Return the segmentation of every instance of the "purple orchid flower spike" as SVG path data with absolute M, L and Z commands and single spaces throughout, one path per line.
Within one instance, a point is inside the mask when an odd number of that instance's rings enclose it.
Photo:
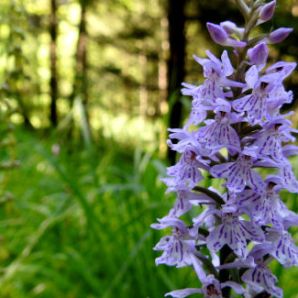
M 294 92 L 286 90 L 283 81 L 296 69 L 296 63 L 280 61 L 268 65 L 269 50 L 267 44 L 280 42 L 286 38 L 292 30 L 291 28 L 280 28 L 264 36 L 251 36 L 251 31 L 260 24 L 272 19 L 278 1 L 235 0 L 245 19 L 245 26 L 241 27 L 231 21 L 224 21 L 219 24 L 207 23 L 207 27 L 212 39 L 218 44 L 233 48 L 231 53 L 225 50 L 219 58 L 208 50 L 205 58 L 194 56 L 195 61 L 203 67 L 203 80 L 200 85 L 183 83 L 182 94 L 192 98 L 192 109 L 184 127 L 169 129 L 168 147 L 180 154 L 178 162 L 167 169 L 167 177 L 163 179 L 167 187 L 167 192 L 176 192 L 176 201 L 167 215 L 151 226 L 156 229 L 168 229 L 172 231 L 170 235 L 162 237 L 154 249 L 163 253 L 156 260 L 156 264 L 180 267 L 189 266 L 196 274 L 200 288 L 188 288 L 170 291 L 166 296 L 181 298 L 193 295 L 208 298 L 229 298 L 235 296 L 245 298 L 270 297 L 283 298 L 283 290 L 277 286 L 277 279 L 270 270 L 270 262 L 275 260 L 285 267 L 298 266 L 298 249 L 289 231 L 291 227 L 298 226 L 298 214 L 288 209 L 282 198 L 283 192 L 298 193 L 298 181 L 288 158 L 298 154 L 298 146 L 294 145 L 298 131 L 293 128 L 290 120 L 291 112 L 284 114 L 282 108 L 283 104 L 292 103 Z

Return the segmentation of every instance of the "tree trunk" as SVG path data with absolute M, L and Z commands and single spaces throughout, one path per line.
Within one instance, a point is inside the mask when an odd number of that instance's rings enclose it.
M 145 119 L 147 115 L 148 111 L 148 92 L 146 84 L 147 83 L 146 78 L 146 72 L 147 62 L 148 64 L 146 53 L 142 52 L 139 55 L 139 63 L 142 74 L 141 81 L 139 89 L 139 113 L 142 118 Z
M 168 87 L 167 94 L 170 109 L 169 112 L 169 128 L 175 128 L 180 127 L 182 115 L 182 105 L 180 93 L 181 83 L 183 82 L 185 75 L 185 49 L 186 45 L 185 32 L 185 14 L 184 10 L 185 6 L 185 0 L 174 0 L 176 1 L 168 0 L 168 17 L 169 39 L 169 47 L 170 53 L 168 63 Z M 175 152 L 169 149 L 168 152 L 168 158 L 171 164 L 175 164 Z
M 76 55 L 76 61 L 75 78 L 74 78 L 72 94 L 70 96 L 70 104 L 72 109 L 76 98 L 78 99 L 80 104 L 81 110 L 81 121 L 80 126 L 82 133 L 83 138 L 86 144 L 90 145 L 92 139 L 90 123 L 89 119 L 88 106 L 89 102 L 88 83 L 88 72 L 87 49 L 87 45 L 88 35 L 86 23 L 87 13 L 87 9 L 88 5 L 87 0 L 80 0 L 81 9 L 81 13 L 79 26 L 78 30 L 79 30 L 77 46 Z M 69 129 L 72 130 L 72 127 Z
M 57 102 L 58 94 L 58 90 L 57 67 L 57 56 L 56 52 L 57 44 L 57 29 L 58 25 L 57 16 L 57 4 L 56 0 L 50 0 L 51 7 L 50 24 L 49 30 L 51 39 L 50 48 L 50 69 L 51 73 L 50 82 L 50 95 L 51 99 L 50 108 L 50 122 L 52 126 L 56 127 L 58 123 Z

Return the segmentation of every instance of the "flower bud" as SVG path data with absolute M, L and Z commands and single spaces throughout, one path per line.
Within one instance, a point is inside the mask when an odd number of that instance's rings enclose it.
M 294 30 L 291 28 L 282 27 L 273 31 L 269 34 L 269 42 L 273 44 L 281 42 L 288 37 L 288 35 Z
M 262 65 L 266 63 L 268 57 L 268 53 L 269 53 L 267 45 L 263 42 L 259 44 L 248 50 L 248 56 L 251 63 L 257 65 Z
M 228 35 L 226 31 L 219 25 L 218 25 L 211 23 L 207 23 L 207 28 L 209 32 L 211 37 L 214 41 L 215 42 L 219 44 L 224 44 L 228 38 Z
M 275 9 L 276 5 L 276 1 L 274 0 L 266 4 L 260 8 L 259 19 L 263 22 L 265 22 L 271 19 L 273 16 Z
M 224 46 L 239 47 L 245 47 L 246 45 L 246 43 L 241 41 L 238 41 L 229 37 L 228 33 L 219 25 L 211 23 L 207 23 L 207 28 L 211 37 L 213 40 L 215 42 L 219 44 Z
M 241 38 L 243 36 L 244 32 L 244 28 L 239 27 L 234 23 L 230 21 L 223 21 L 225 22 L 221 22 L 220 25 L 229 35 L 235 34 L 239 37 Z

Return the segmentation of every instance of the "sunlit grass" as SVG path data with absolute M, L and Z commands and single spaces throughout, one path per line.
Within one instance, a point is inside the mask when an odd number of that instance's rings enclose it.
M 0 255 L 1 259 L 0 278 L 1 297 L 120 297 L 143 297 L 160 297 L 171 288 L 182 287 L 186 280 L 195 280 L 190 268 L 176 271 L 165 267 L 156 268 L 154 262 L 156 255 L 152 250 L 160 235 L 149 227 L 156 218 L 164 215 L 173 201 L 164 198 L 164 187 L 157 177 L 164 172 L 164 165 L 150 154 L 140 151 L 123 153 L 120 148 L 109 148 L 108 143 L 105 151 L 69 152 L 70 148 L 62 147 L 59 155 L 52 155 L 51 150 L 51 141 L 46 142 L 22 132 L 19 136 L 18 154 L 22 164 L 21 168 L 10 173 L 7 189 L 14 193 L 14 200 L 1 207 L 0 233 L 2 237 Z

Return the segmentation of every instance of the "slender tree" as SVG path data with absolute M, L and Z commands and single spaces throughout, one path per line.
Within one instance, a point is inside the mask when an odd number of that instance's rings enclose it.
M 181 84 L 184 80 L 185 74 L 185 51 L 186 45 L 185 32 L 185 0 L 178 0 L 174 1 L 168 0 L 168 23 L 169 41 L 169 45 L 170 53 L 168 61 L 168 100 L 170 104 L 169 126 L 173 128 L 179 127 L 181 121 L 182 115 L 182 104 L 180 100 L 180 90 Z M 169 149 L 168 154 L 168 158 L 171 164 L 175 164 L 175 152 Z
M 86 143 L 90 143 L 91 139 L 91 130 L 89 118 L 88 107 L 89 102 L 88 81 L 88 72 L 87 49 L 88 38 L 87 23 L 87 9 L 91 2 L 90 0 L 80 0 L 81 11 L 80 20 L 78 28 L 78 37 L 76 53 L 76 61 L 75 78 L 73 84 L 73 90 L 70 96 L 70 100 L 71 106 L 73 106 L 76 98 L 78 98 L 80 103 L 82 104 L 81 107 L 82 116 L 80 125 L 82 130 L 83 137 Z
M 50 109 L 50 122 L 53 127 L 57 126 L 58 120 L 57 106 L 58 90 L 57 67 L 57 33 L 58 29 L 57 8 L 57 0 L 50 0 L 51 11 L 50 18 L 49 31 L 51 39 L 50 48 L 50 69 L 51 73 L 50 82 L 50 94 L 51 98 Z

